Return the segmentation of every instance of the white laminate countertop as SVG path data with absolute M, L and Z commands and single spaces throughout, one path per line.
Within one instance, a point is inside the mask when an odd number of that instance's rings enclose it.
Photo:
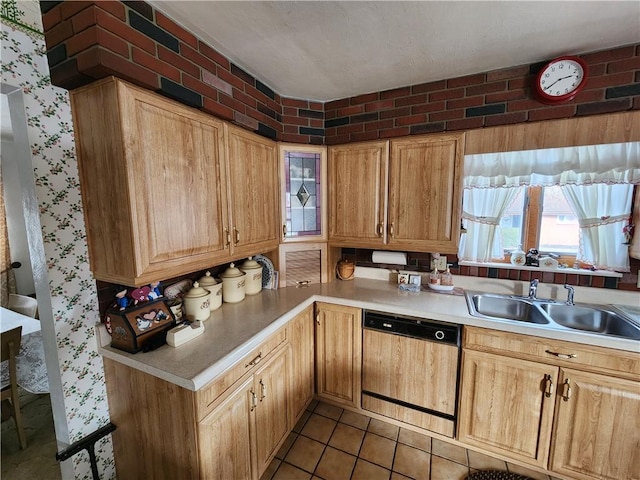
M 99 353 L 106 357 L 194 391 L 201 389 L 224 372 L 312 303 L 318 301 L 450 322 L 542 337 L 636 352 L 640 352 L 639 341 L 572 330 L 506 320 L 494 320 L 477 318 L 469 315 L 464 297 L 428 291 L 406 292 L 398 290 L 397 285 L 379 279 L 357 278 L 352 281 L 335 281 L 331 283 L 300 288 L 291 287 L 277 290 L 264 290 L 259 294 L 246 297 L 244 301 L 236 304 L 224 303 L 205 323 L 205 333 L 177 348 L 165 345 L 151 352 L 132 354 L 110 347 L 110 337 L 103 325 L 98 325 Z M 509 289 L 504 282 L 499 288 Z M 473 290 L 485 290 L 474 285 Z

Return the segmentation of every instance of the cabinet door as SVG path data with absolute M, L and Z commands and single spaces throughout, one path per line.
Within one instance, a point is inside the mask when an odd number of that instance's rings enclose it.
M 274 456 L 281 443 L 289 432 L 289 414 L 288 405 L 290 348 L 287 344 L 274 353 L 270 360 L 258 369 L 254 375 L 253 391 L 257 397 L 257 402 L 254 410 L 255 416 L 255 439 L 258 476 L 261 476 Z
M 377 247 L 384 244 L 385 238 L 387 183 L 388 142 L 384 141 L 329 147 L 329 220 L 329 240 L 331 244 L 367 247 Z
M 252 465 L 251 450 L 252 452 L 251 423 L 252 418 L 250 411 L 252 407 L 251 392 L 253 381 L 252 377 L 244 382 L 229 396 L 206 417 L 198 425 L 198 445 L 200 464 L 200 478 L 233 479 L 257 479 L 258 477 Z
M 77 128 L 78 155 L 92 272 L 96 278 L 114 283 L 138 285 L 191 272 L 227 257 L 224 233 L 228 220 L 225 171 L 223 167 L 224 141 L 223 123 L 214 118 L 145 90 L 115 79 L 109 79 L 73 93 L 74 124 Z
M 361 322 L 361 309 L 322 303 L 316 303 L 316 366 L 317 392 L 318 396 L 359 408 L 361 391 L 361 359 L 362 345 Z
M 485 353 L 464 350 L 463 361 L 458 439 L 467 444 L 480 447 L 486 450 L 546 468 L 550 441 L 550 436 L 555 396 L 551 389 L 557 384 L 558 368 L 551 366 Z
M 638 382 L 590 373 L 561 369 L 561 383 L 558 389 L 558 393 L 551 464 L 551 469 L 560 474 L 583 479 L 637 480 L 640 476 L 640 387 Z
M 399 140 L 392 140 L 389 167 L 388 244 L 395 247 L 421 251 L 456 253 L 458 248 L 460 223 L 460 210 L 463 146 L 464 134 L 451 134 L 416 137 Z
M 227 126 L 229 184 L 231 212 L 231 234 L 232 254 L 236 257 L 274 250 L 278 246 L 280 234 L 278 159 L 275 142 L 235 127 Z
M 313 396 L 314 392 L 314 331 L 313 306 L 309 306 L 287 325 L 287 336 L 292 348 L 292 367 L 290 387 L 291 415 L 291 426 L 298 419 Z
M 279 144 L 281 183 L 281 204 L 282 242 L 300 242 L 327 241 L 327 173 L 326 146 L 309 146 L 289 144 Z

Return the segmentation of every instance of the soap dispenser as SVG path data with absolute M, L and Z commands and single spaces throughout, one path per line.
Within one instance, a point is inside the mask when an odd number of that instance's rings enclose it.
M 448 264 L 445 272 L 442 273 L 440 277 L 440 281 L 442 286 L 453 286 L 454 282 L 453 280 L 453 276 L 450 271 L 450 264 Z
M 441 281 L 440 275 L 437 269 L 438 268 L 434 268 L 433 272 L 430 273 L 429 278 L 429 284 L 434 285 L 440 285 Z

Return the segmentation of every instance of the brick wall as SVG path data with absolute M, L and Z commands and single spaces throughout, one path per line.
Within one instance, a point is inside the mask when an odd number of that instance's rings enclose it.
M 271 138 L 288 142 L 308 144 L 335 144 L 427 133 L 478 128 L 499 125 L 640 109 L 640 44 L 582 55 L 589 68 L 590 75 L 586 88 L 570 103 L 558 106 L 546 106 L 532 99 L 530 85 L 542 64 L 524 65 L 505 69 L 360 95 L 324 103 L 285 98 L 143 1 L 65 1 L 41 3 L 52 83 L 63 88 L 72 89 L 109 75 L 118 76 Z
M 640 44 L 580 56 L 588 64 L 589 76 L 585 89 L 569 103 L 556 106 L 545 105 L 533 99 L 530 87 L 543 63 L 526 65 L 450 79 L 410 86 L 333 101 L 325 104 L 325 141 L 328 145 L 426 133 L 471 129 L 501 125 L 624 111 L 640 108 Z

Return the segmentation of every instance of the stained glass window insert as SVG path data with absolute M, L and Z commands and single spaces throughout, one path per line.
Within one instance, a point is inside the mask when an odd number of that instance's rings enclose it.
M 289 151 L 285 153 L 285 183 L 286 187 L 285 198 L 287 238 L 293 237 L 321 235 L 321 231 L 320 166 L 320 153 L 314 153 Z

